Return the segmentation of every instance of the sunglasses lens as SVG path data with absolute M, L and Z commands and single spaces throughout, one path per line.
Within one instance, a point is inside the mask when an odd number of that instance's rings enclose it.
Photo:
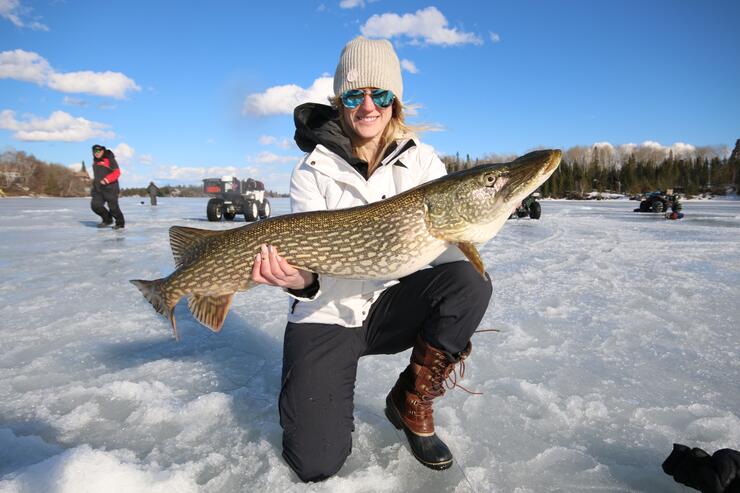
M 349 109 L 353 109 L 362 104 L 365 96 L 365 92 L 361 90 L 350 90 L 345 92 L 341 95 L 341 99 L 344 106 Z M 392 104 L 394 97 L 393 93 L 389 90 L 379 89 L 375 89 L 369 93 L 374 104 L 382 108 L 386 108 Z
M 345 92 L 341 95 L 341 99 L 343 104 L 346 108 L 353 109 L 360 105 L 364 98 L 364 92 L 360 90 L 350 90 Z
M 373 101 L 376 105 L 380 107 L 385 108 L 391 105 L 393 101 L 394 97 L 393 93 L 389 90 L 376 89 L 371 92 L 371 97 Z

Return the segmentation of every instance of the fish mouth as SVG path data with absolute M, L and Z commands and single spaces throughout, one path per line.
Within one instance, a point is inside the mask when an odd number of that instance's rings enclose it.
M 558 149 L 550 151 L 549 161 L 544 170 L 542 174 L 547 174 L 548 176 L 554 172 L 560 164 L 562 157 L 562 151 Z
M 558 149 L 546 150 L 535 151 L 522 156 L 511 163 L 512 165 L 516 165 L 522 169 L 534 168 L 539 169 L 541 175 L 549 175 L 559 166 L 562 156 L 562 152 Z
M 562 152 L 557 149 L 553 150 L 547 150 L 535 151 L 522 156 L 509 164 L 510 166 L 509 171 L 503 176 L 507 176 L 509 184 L 506 191 L 506 199 L 520 200 L 524 196 L 543 184 L 558 167 L 562 157 Z

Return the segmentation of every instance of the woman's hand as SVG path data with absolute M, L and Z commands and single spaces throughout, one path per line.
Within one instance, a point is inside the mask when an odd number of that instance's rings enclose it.
M 302 290 L 313 282 L 313 273 L 297 269 L 291 266 L 285 259 L 278 255 L 276 248 L 266 245 L 262 245 L 260 252 L 256 255 L 252 272 L 252 281 L 259 284 L 265 284 L 295 290 Z

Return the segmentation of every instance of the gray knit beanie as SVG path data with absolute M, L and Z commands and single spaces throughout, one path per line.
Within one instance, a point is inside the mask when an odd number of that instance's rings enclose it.
M 335 97 L 348 90 L 372 87 L 391 90 L 400 102 L 403 95 L 403 84 L 399 60 L 390 42 L 384 39 L 372 40 L 359 36 L 347 43 L 342 52 L 336 70 L 333 84 Z

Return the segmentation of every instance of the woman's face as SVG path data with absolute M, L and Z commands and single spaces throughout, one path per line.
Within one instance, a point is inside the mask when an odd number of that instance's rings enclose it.
M 361 104 L 355 108 L 351 109 L 343 107 L 343 116 L 348 126 L 353 132 L 356 139 L 355 144 L 365 144 L 374 141 L 379 141 L 383 132 L 391 119 L 393 110 L 393 105 L 383 108 L 375 105 L 369 94 L 371 89 L 365 87 L 365 95 Z

